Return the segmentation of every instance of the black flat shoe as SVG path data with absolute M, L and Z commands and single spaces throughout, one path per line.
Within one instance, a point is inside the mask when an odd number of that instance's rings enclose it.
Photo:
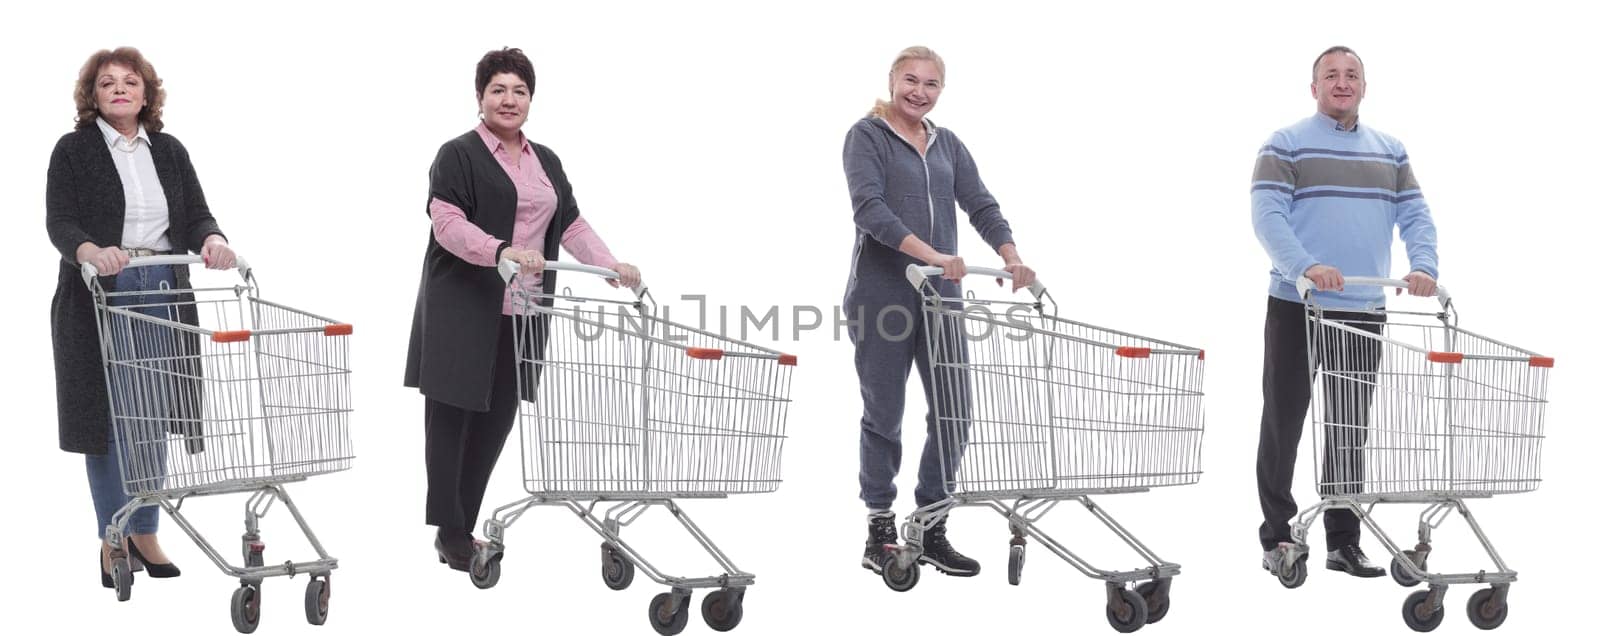
M 445 543 L 441 537 L 436 537 L 434 545 L 440 563 L 448 565 L 451 569 L 461 571 L 469 571 L 473 557 L 474 549 L 470 541 L 463 546 L 453 541 L 449 544 Z
M 153 563 L 144 558 L 134 542 L 130 540 L 127 544 L 131 560 L 137 563 L 142 563 L 147 574 L 152 578 L 174 578 L 181 575 L 180 569 L 172 563 Z

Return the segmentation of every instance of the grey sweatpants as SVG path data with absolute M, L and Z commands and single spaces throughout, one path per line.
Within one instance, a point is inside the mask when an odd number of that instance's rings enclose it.
M 906 385 L 913 362 L 917 369 L 928 408 L 926 417 L 927 435 L 919 466 L 915 499 L 919 508 L 947 498 L 947 483 L 953 479 L 961 457 L 970 418 L 968 372 L 945 363 L 965 364 L 967 357 L 959 319 L 940 318 L 935 345 L 941 365 L 931 365 L 926 322 L 921 308 L 914 300 L 904 304 L 864 308 L 862 325 L 851 329 L 857 371 L 864 408 L 861 423 L 860 452 L 860 497 L 870 509 L 890 509 L 898 492 L 894 483 L 902 460 L 901 424 L 905 409 Z M 940 409 L 935 410 L 936 393 Z

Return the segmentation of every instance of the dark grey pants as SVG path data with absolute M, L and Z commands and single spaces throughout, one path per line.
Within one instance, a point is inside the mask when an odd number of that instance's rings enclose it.
M 915 499 L 919 508 L 947 498 L 947 485 L 959 464 L 970 419 L 968 374 L 963 370 L 930 363 L 927 322 L 919 305 L 907 304 L 863 309 L 864 322 L 851 330 L 857 371 L 864 408 L 861 421 L 860 454 L 860 497 L 870 509 L 890 509 L 897 495 L 895 480 L 902 460 L 901 425 L 905 408 L 906 385 L 912 365 L 917 369 L 929 411 L 926 416 L 927 435 L 919 465 Z M 935 344 L 941 351 L 938 358 L 943 362 L 965 363 L 967 357 L 959 319 L 946 318 L 939 320 Z M 936 392 L 941 416 L 936 419 Z
M 1265 324 L 1263 380 L 1263 402 L 1257 463 L 1258 495 L 1264 518 L 1258 534 L 1264 550 L 1271 550 L 1280 542 L 1291 542 L 1289 523 L 1298 512 L 1291 490 L 1297 452 L 1311 398 L 1311 377 L 1306 308 L 1303 304 L 1270 297 Z M 1338 372 L 1342 378 L 1324 378 L 1324 421 L 1329 423 L 1323 437 L 1322 495 L 1358 493 L 1364 471 L 1361 447 L 1365 442 L 1372 393 L 1371 376 L 1379 369 L 1381 348 L 1375 341 L 1329 327 L 1319 329 L 1316 361 L 1321 370 Z M 1359 544 L 1361 532 L 1360 522 L 1350 510 L 1329 510 L 1323 515 L 1328 550 Z M 1380 333 L 1384 314 L 1327 311 L 1326 320 L 1353 321 L 1350 326 L 1373 333 Z

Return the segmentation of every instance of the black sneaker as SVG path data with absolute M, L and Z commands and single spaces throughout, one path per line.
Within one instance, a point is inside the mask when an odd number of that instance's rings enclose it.
M 868 536 L 866 541 L 864 554 L 861 563 L 862 567 L 881 574 L 884 566 L 892 556 L 890 551 L 885 547 L 898 545 L 898 538 L 894 514 L 869 516 Z
M 924 551 L 918 562 L 929 564 L 945 574 L 961 577 L 975 576 L 979 573 L 980 565 L 977 561 L 961 554 L 952 547 L 946 536 L 946 522 L 942 520 L 925 531 L 923 539 Z
M 1327 569 L 1346 572 L 1356 577 L 1371 578 L 1386 576 L 1387 572 L 1385 568 L 1371 564 L 1359 546 L 1351 545 L 1329 552 L 1326 564 Z

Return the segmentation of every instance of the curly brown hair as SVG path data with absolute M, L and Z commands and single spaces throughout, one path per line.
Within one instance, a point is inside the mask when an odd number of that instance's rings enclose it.
M 491 79 L 496 75 L 502 73 L 514 74 L 527 84 L 530 97 L 534 93 L 535 83 L 535 74 L 531 62 L 519 48 L 508 48 L 495 51 L 490 51 L 481 58 L 476 68 L 476 92 L 480 100 Z
M 145 86 L 146 103 L 139 113 L 138 119 L 149 133 L 159 133 L 163 127 L 162 117 L 165 95 L 161 80 L 150 63 L 135 47 L 120 47 L 113 50 L 102 49 L 91 56 L 81 68 L 74 92 L 77 114 L 75 120 L 77 130 L 93 126 L 98 113 L 96 102 L 95 81 L 100 71 L 105 65 L 115 63 L 131 68 L 141 76 Z

